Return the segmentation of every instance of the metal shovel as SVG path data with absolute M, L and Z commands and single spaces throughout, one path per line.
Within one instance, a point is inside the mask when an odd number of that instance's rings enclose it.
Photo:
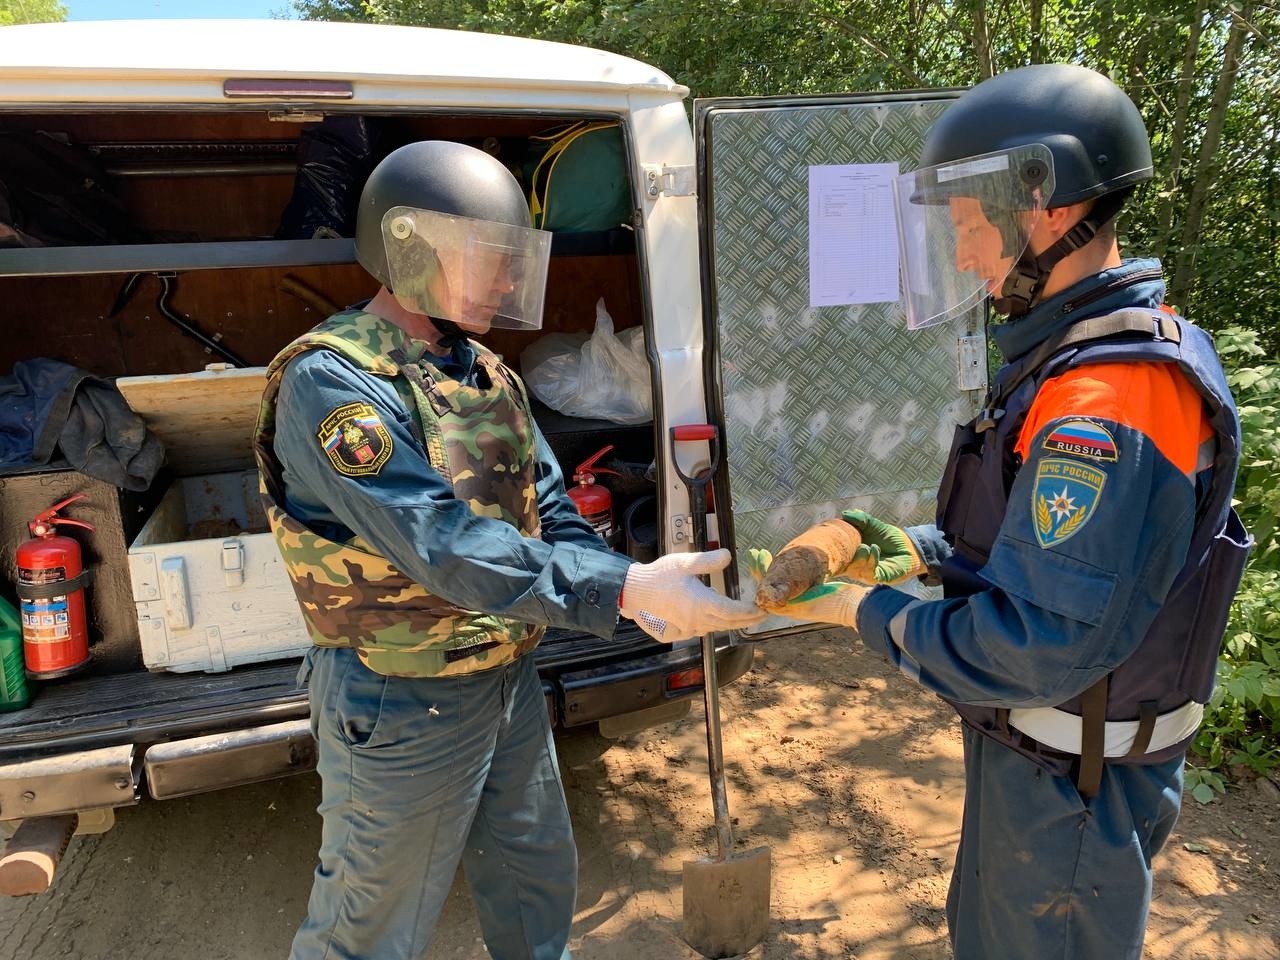
M 728 810 L 721 733 L 715 643 L 711 636 L 702 636 L 701 645 L 710 782 L 717 837 L 717 856 L 683 863 L 684 938 L 697 951 L 707 958 L 726 958 L 746 953 L 763 939 L 768 928 L 771 884 L 771 852 L 767 846 L 740 853 L 735 852 L 731 819 Z M 718 430 L 714 425 L 681 426 L 671 429 L 672 455 L 676 470 L 689 491 L 695 546 L 699 551 L 708 549 L 706 488 L 714 476 L 719 457 Z M 675 458 L 675 444 L 691 440 L 709 440 L 712 465 L 695 479 L 684 475 Z

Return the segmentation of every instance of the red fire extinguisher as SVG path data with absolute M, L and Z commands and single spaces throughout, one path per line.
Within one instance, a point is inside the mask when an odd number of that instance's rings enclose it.
M 81 494 L 67 499 L 42 512 L 28 524 L 32 538 L 16 548 L 17 592 L 20 602 L 24 655 L 27 673 L 36 678 L 51 678 L 66 675 L 85 665 L 89 661 L 88 628 L 85 605 L 85 588 L 93 572 L 83 568 L 80 543 L 70 537 L 58 535 L 57 526 L 76 526 L 92 531 L 95 527 L 87 522 L 59 516 L 58 511 L 85 496 Z
M 575 485 L 567 491 L 579 512 L 599 535 L 610 545 L 614 544 L 615 525 L 612 496 L 607 488 L 595 482 L 597 474 L 621 475 L 615 471 L 596 466 L 596 462 L 615 447 L 611 444 L 598 451 L 578 466 L 573 475 Z

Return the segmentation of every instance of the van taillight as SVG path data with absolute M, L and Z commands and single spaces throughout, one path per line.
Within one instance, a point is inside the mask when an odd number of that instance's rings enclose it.
M 669 691 L 679 690 L 704 685 L 704 672 L 702 667 L 698 667 L 673 673 L 667 678 L 667 687 Z

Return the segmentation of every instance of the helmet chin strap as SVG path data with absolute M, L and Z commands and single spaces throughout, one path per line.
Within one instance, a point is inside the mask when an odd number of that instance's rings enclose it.
M 1025 248 L 1003 283 L 1000 295 L 992 299 L 994 310 L 1013 319 L 1026 315 L 1039 300 L 1052 269 L 1063 259 L 1091 242 L 1104 225 L 1115 218 L 1132 192 L 1132 188 L 1126 188 L 1103 196 L 1096 201 L 1086 217 L 1076 224 L 1061 238 L 1038 256 L 1032 256 Z
M 430 322 L 434 325 L 441 335 L 439 342 L 441 346 L 451 349 L 455 346 L 468 340 L 467 334 L 453 321 L 429 315 Z

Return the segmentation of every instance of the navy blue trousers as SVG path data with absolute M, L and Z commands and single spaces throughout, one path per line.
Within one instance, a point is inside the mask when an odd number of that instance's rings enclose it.
M 565 960 L 576 895 L 576 852 L 541 685 L 531 656 L 480 673 L 444 678 L 389 678 L 368 670 L 349 648 L 312 648 L 300 676 L 309 676 L 312 728 L 318 744 L 318 771 L 322 780 L 322 842 L 306 919 L 295 936 L 290 960 L 421 960 L 425 955 L 460 860 L 472 891 L 489 954 L 496 960 Z
M 1099 794 L 1085 802 L 1070 778 L 1055 777 L 1012 750 L 964 726 L 966 794 L 961 838 L 947 904 L 949 931 L 956 960 L 1140 960 L 1152 889 L 1152 859 L 1167 840 L 1181 809 L 1183 757 L 1152 766 L 1105 765 Z

